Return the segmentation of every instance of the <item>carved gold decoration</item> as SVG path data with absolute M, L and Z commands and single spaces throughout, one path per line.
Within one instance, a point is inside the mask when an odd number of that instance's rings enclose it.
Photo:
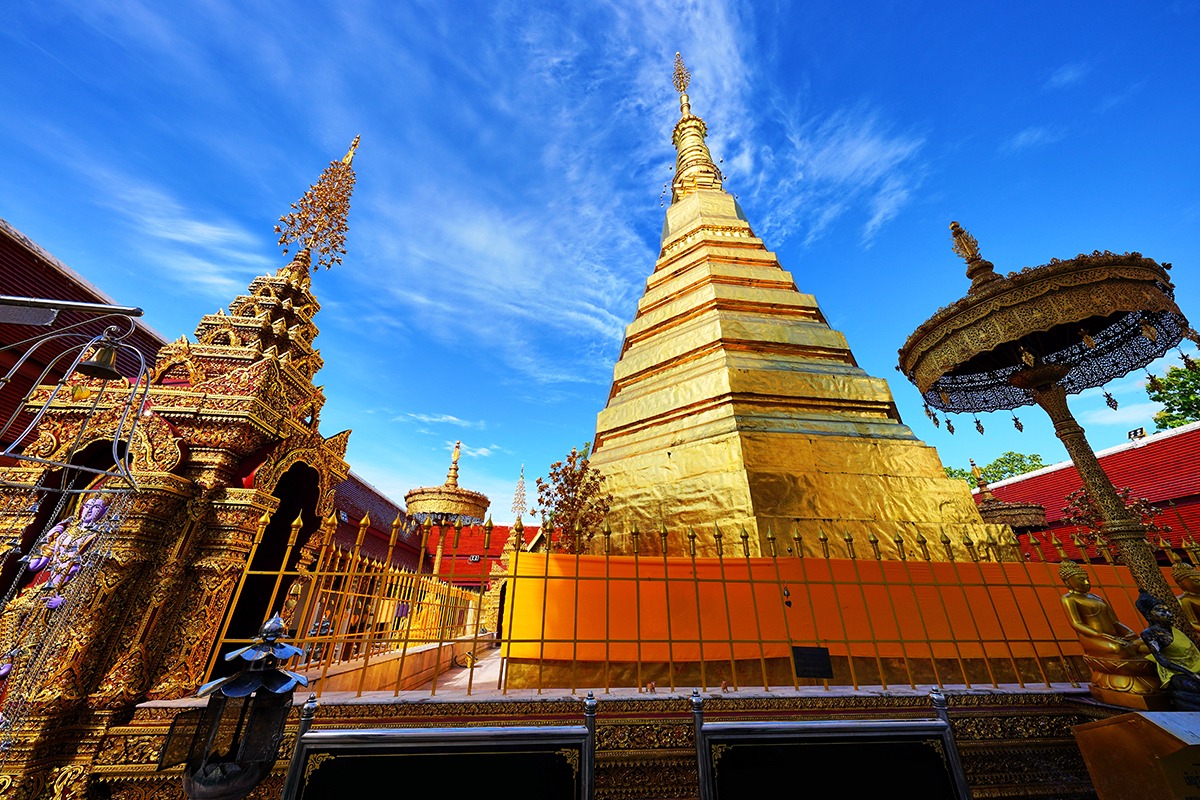
M 563 757 L 572 768 L 572 778 L 578 778 L 580 762 L 580 754 L 577 749 L 569 748 L 561 748 L 554 753 Z
M 206 379 L 203 370 L 196 364 L 186 337 L 182 336 L 176 340 L 164 346 L 159 352 L 155 365 L 151 371 L 149 379 L 151 384 L 161 384 L 173 366 L 182 366 L 186 371 L 189 383 L 193 385 L 201 383 Z
M 1002 280 L 989 282 L 978 291 L 941 310 L 915 330 L 900 351 L 900 370 L 912 380 L 931 406 L 955 412 L 965 412 L 1012 408 L 1031 403 L 1030 395 L 996 386 L 994 402 L 983 404 L 949 390 L 950 403 L 942 402 L 939 391 L 948 391 L 946 382 L 938 380 L 959 366 L 1026 332 L 1045 332 L 1063 324 L 1075 327 L 1080 319 L 1106 317 L 1117 311 L 1145 311 L 1176 317 L 1179 337 L 1187 324 L 1172 297 L 1160 288 L 1171 284 L 1160 264 L 1137 253 L 1095 253 L 1012 273 Z M 1072 373 L 1074 392 L 1099 384 L 1086 366 L 1090 358 Z M 1153 360 L 1150 343 L 1119 366 L 1126 372 Z M 1089 348 L 1081 342 L 1081 350 L 1094 354 L 1093 359 L 1112 357 L 1111 348 Z
M 281 225 L 275 227 L 275 231 L 280 234 L 278 243 L 286 255 L 294 244 L 304 251 L 316 250 L 319 266 L 331 267 L 335 263 L 340 263 L 346 251 L 345 242 L 348 226 L 347 219 L 350 201 L 356 178 L 351 162 L 360 139 L 356 136 L 345 157 L 339 161 L 334 161 L 325 169 L 317 183 L 311 186 L 299 200 L 291 205 L 292 211 L 280 218 Z
M 307 785 L 311 778 L 322 765 L 334 759 L 334 755 L 329 753 L 319 752 L 311 755 L 306 763 L 303 780 L 304 784 Z

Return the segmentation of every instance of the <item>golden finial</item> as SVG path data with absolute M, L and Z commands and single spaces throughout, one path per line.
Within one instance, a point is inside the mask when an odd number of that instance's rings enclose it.
M 346 251 L 347 220 L 351 195 L 354 188 L 356 177 L 351 163 L 360 138 L 356 136 L 342 161 L 332 161 L 322 173 L 318 181 L 307 190 L 297 203 L 291 204 L 291 212 L 281 217 L 274 231 L 280 235 L 278 243 L 286 256 L 294 243 L 300 251 L 316 251 L 317 266 L 331 267 L 334 263 L 340 263 Z
M 361 138 L 361 135 L 356 135 L 351 144 L 346 154 L 342 160 L 342 164 L 351 165 Z
M 458 464 L 461 453 L 461 441 L 456 441 L 452 453 L 452 458 L 451 465 L 448 471 L 447 478 L 445 485 L 452 487 L 458 487 L 457 477 L 459 469 Z
M 967 266 L 966 273 L 968 278 L 973 281 L 969 291 L 974 291 L 981 286 L 986 283 L 1000 278 L 994 271 L 994 265 L 982 257 L 979 250 L 977 239 L 959 225 L 958 221 L 952 221 L 950 227 L 952 234 L 952 250 L 965 260 Z
M 685 65 L 680 53 L 678 51 L 675 55 L 673 78 L 673 84 L 677 91 L 681 94 L 685 93 L 689 87 L 691 74 Z
M 957 221 L 951 221 L 950 228 L 952 232 L 953 251 L 968 263 L 980 258 L 977 239 L 963 228 Z

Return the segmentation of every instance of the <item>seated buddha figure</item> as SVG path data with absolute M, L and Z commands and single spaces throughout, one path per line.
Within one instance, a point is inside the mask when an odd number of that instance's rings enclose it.
M 1062 561 L 1058 573 L 1069 591 L 1060 599 L 1064 610 L 1083 648 L 1085 661 L 1091 672 L 1091 692 L 1099 701 L 1134 708 L 1147 708 L 1146 695 L 1157 696 L 1158 704 L 1164 702 L 1154 663 L 1147 660 L 1148 648 L 1135 632 L 1118 621 L 1110 605 L 1101 597 L 1090 592 L 1090 580 L 1082 567 L 1071 561 Z
M 1178 562 L 1172 568 L 1173 578 L 1182 592 L 1177 598 L 1179 602 L 1185 618 L 1182 622 L 1190 624 L 1193 630 L 1200 631 L 1200 571 L 1193 566 L 1184 562 Z

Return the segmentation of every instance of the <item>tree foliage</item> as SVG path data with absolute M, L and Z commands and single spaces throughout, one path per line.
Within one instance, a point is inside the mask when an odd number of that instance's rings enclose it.
M 1063 508 L 1064 521 L 1074 526 L 1081 527 L 1093 534 L 1100 533 L 1103 519 L 1094 501 L 1085 488 L 1080 488 L 1065 497 L 1066 504 Z M 1157 519 L 1163 510 L 1143 498 L 1133 497 L 1129 486 L 1119 490 L 1118 494 L 1128 510 L 1145 528 L 1148 535 L 1170 532 L 1171 527 L 1157 524 Z
M 1162 377 L 1155 376 L 1147 383 L 1146 390 L 1150 399 L 1163 404 L 1164 409 L 1153 416 L 1157 430 L 1164 430 L 1181 426 L 1188 423 L 1200 420 L 1200 370 L 1177 366 L 1171 366 Z
M 538 509 L 554 528 L 560 529 L 560 534 L 554 546 L 557 551 L 572 553 L 580 552 L 584 542 L 600 531 L 612 503 L 612 496 L 604 491 L 604 477 L 589 464 L 590 445 L 585 443 L 581 449 L 573 448 L 564 460 L 556 461 L 550 466 L 548 478 L 537 477 L 536 481 Z
M 990 483 L 1036 470 L 1046 466 L 1040 454 L 1024 454 L 1013 451 L 1007 451 L 985 466 L 980 468 L 984 480 Z M 974 478 L 970 468 L 944 467 L 947 477 L 961 479 L 974 486 Z

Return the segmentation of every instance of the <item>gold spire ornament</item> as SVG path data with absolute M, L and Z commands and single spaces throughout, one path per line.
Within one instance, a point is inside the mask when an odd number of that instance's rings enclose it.
M 966 275 L 972 282 L 969 292 L 974 292 L 982 286 L 1000 277 L 994 271 L 994 265 L 981 256 L 978 245 L 978 240 L 961 226 L 957 221 L 952 221 L 950 227 L 952 234 L 952 246 L 953 252 L 963 258 L 967 266 Z
M 677 51 L 672 82 L 680 94 L 680 119 L 673 132 L 672 139 L 677 151 L 675 174 L 671 184 L 673 204 L 699 190 L 710 190 L 721 191 L 723 187 L 721 172 L 713 161 L 705 140 L 707 128 L 703 120 L 692 114 L 689 96 L 685 93 L 690 84 L 691 73 L 684 64 L 681 56 Z
M 691 73 L 686 67 L 680 53 L 676 51 L 674 65 L 673 82 L 674 86 L 678 93 L 682 94 L 686 92 L 690 83 Z
M 292 211 L 281 217 L 274 229 L 279 235 L 278 243 L 286 256 L 295 244 L 297 251 L 315 251 L 316 263 L 313 268 L 323 266 L 328 269 L 335 263 L 340 264 L 346 251 L 349 206 L 356 179 L 352 162 L 361 137 L 356 135 L 345 156 L 339 161 L 332 161 L 322 173 L 318 181 L 307 190 L 297 203 L 290 204 Z

